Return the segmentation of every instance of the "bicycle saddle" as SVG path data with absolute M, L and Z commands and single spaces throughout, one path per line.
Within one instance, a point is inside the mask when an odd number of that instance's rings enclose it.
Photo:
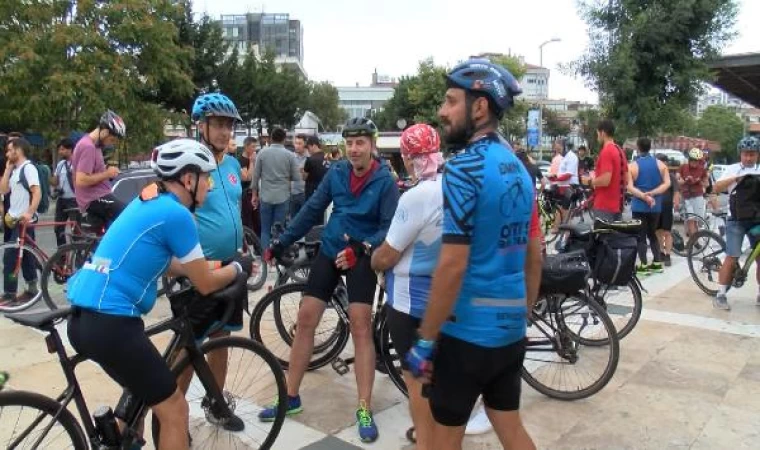
M 615 231 L 630 234 L 638 234 L 640 231 L 642 226 L 642 222 L 636 219 L 625 221 L 607 221 L 597 218 L 594 220 L 594 231 Z
M 571 236 L 576 237 L 582 237 L 590 234 L 593 230 L 591 226 L 585 223 L 575 223 L 573 224 L 560 224 L 558 228 L 561 231 L 566 231 L 570 232 Z
M 65 307 L 56 310 L 33 313 L 9 313 L 5 314 L 5 317 L 21 325 L 43 330 L 52 326 L 56 322 L 61 319 L 68 317 L 72 311 L 72 307 Z

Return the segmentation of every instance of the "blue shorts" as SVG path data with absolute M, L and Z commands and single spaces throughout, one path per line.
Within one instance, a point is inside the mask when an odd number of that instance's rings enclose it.
M 726 221 L 726 252 L 728 256 L 739 258 L 742 253 L 742 246 L 745 236 L 749 236 L 751 246 L 754 247 L 760 237 L 760 230 L 754 234 L 750 234 L 750 229 L 756 226 L 760 227 L 759 223 L 748 221 L 735 221 L 730 219 Z

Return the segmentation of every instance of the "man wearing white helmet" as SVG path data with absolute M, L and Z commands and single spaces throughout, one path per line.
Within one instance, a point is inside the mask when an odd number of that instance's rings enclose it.
M 692 148 L 688 153 L 688 163 L 683 165 L 679 168 L 678 179 L 681 188 L 684 206 L 687 213 L 693 214 L 701 217 L 705 217 L 705 189 L 708 184 L 708 173 L 703 162 L 704 156 L 702 151 L 698 148 Z M 693 219 L 686 220 L 686 231 L 687 237 L 693 235 L 697 230 L 697 221 Z
M 181 139 L 162 145 L 153 151 L 152 166 L 160 180 L 146 187 L 137 199 L 131 202 L 113 223 L 100 242 L 92 258 L 69 280 L 68 297 L 74 308 L 67 333 L 71 344 L 80 355 L 99 364 L 107 374 L 134 395 L 148 403 L 161 423 L 160 436 L 160 449 L 188 449 L 188 406 L 170 370 L 160 354 L 145 334 L 141 316 L 150 312 L 156 302 L 157 280 L 166 271 L 187 276 L 199 293 L 206 295 L 250 274 L 252 264 L 249 256 L 237 256 L 231 264 L 215 270 L 210 269 L 200 245 L 196 225 L 191 212 L 205 201 L 209 186 L 209 173 L 217 168 L 212 154 L 203 144 L 187 139 Z

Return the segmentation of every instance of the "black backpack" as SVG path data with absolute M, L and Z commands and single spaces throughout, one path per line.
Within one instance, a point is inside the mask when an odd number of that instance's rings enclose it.
M 729 206 L 732 220 L 743 221 L 760 222 L 760 175 L 746 175 L 738 182 L 736 187 L 731 193 L 729 199 Z
M 633 279 L 637 254 L 638 243 L 638 239 L 635 235 L 618 232 L 610 232 L 608 233 L 602 233 L 597 236 L 596 254 L 594 256 L 594 272 L 597 279 L 604 284 L 616 286 L 622 286 L 626 285 Z

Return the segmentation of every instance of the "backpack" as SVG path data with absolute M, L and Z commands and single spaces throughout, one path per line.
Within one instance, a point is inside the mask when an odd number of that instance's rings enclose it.
M 45 213 L 48 211 L 50 204 L 50 181 L 49 181 L 51 174 L 50 170 L 45 164 L 34 164 L 33 162 L 29 162 L 38 172 L 39 185 L 41 193 L 41 198 L 37 210 L 38 213 Z M 29 194 L 31 199 L 31 190 L 26 177 L 24 167 L 28 164 L 26 163 L 20 167 L 19 181 L 24 188 Z
M 729 199 L 729 206 L 732 220 L 742 221 L 760 222 L 760 176 L 756 175 L 747 175 L 740 180 L 735 188 L 731 193 Z
M 638 238 L 634 235 L 618 232 L 602 233 L 597 236 L 596 254 L 594 256 L 594 274 L 599 281 L 604 284 L 616 286 L 623 286 L 628 284 L 632 279 L 634 275 L 638 244 Z

